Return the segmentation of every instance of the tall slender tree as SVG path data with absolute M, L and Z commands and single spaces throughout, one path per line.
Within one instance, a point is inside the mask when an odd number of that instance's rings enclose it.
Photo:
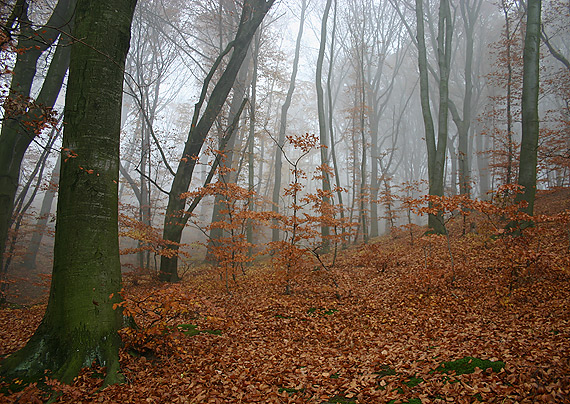
M 247 143 L 248 149 L 247 153 L 248 159 L 248 189 L 250 192 L 248 203 L 248 210 L 252 213 L 255 209 L 254 198 L 253 193 L 255 189 L 255 171 L 254 146 L 255 140 L 256 118 L 257 88 L 259 61 L 259 57 L 261 40 L 261 29 L 256 34 L 252 49 L 253 63 L 251 86 L 250 111 L 249 122 L 249 131 Z M 252 219 L 247 219 L 246 239 L 249 246 L 247 255 L 252 256 L 252 248 L 254 241 L 254 225 Z
M 292 99 L 295 88 L 295 83 L 297 74 L 300 55 L 301 42 L 303 34 L 303 30 L 305 21 L 306 4 L 306 0 L 302 0 L 300 19 L 296 42 L 292 71 L 286 98 L 281 108 L 279 131 L 277 142 L 277 147 L 275 153 L 275 177 L 272 198 L 272 208 L 273 212 L 279 213 L 279 207 L 282 177 L 282 149 L 285 143 L 285 139 L 287 124 L 287 118 L 288 112 Z M 273 222 L 272 237 L 273 242 L 279 241 L 279 231 L 276 218 Z
M 164 240 L 169 244 L 168 248 L 161 257 L 160 272 L 159 278 L 163 281 L 175 282 L 179 280 L 177 271 L 178 255 L 183 229 L 189 218 L 185 211 L 186 201 L 179 196 L 188 191 L 196 163 L 205 140 L 211 128 L 219 114 L 232 88 L 236 77 L 248 50 L 251 41 L 259 25 L 269 10 L 275 0 L 245 0 L 243 4 L 242 13 L 239 26 L 234 40 L 230 42 L 218 58 L 205 81 L 200 98 L 195 107 L 192 123 L 176 173 L 171 186 L 165 217 L 163 235 Z M 224 71 L 212 91 L 206 107 L 200 115 L 210 81 L 222 60 L 232 50 L 231 56 Z
M 448 0 L 441 0 L 439 10 L 437 44 L 437 58 L 439 69 L 439 75 L 438 79 L 439 89 L 438 134 L 436 144 L 435 129 L 430 108 L 427 55 L 425 41 L 423 0 L 416 0 L 417 37 L 419 69 L 420 73 L 420 95 L 428 157 L 429 194 L 435 196 L 442 196 L 444 189 L 445 160 L 448 135 L 447 131 L 448 121 L 448 85 L 451 56 L 452 25 L 450 9 Z M 446 232 L 441 211 L 436 214 L 430 214 L 428 218 L 428 225 L 433 232 L 441 234 Z
M 316 67 L 316 82 L 317 102 L 318 112 L 319 130 L 321 166 L 323 167 L 322 176 L 322 186 L 323 192 L 322 203 L 325 208 L 331 203 L 329 194 L 331 189 L 328 171 L 325 166 L 329 164 L 328 159 L 328 152 L 327 121 L 325 113 L 325 106 L 324 93 L 322 83 L 322 71 L 326 46 L 327 28 L 328 17 L 332 2 L 332 0 L 327 0 L 322 19 L 320 36 L 320 44 Z M 329 248 L 328 240 L 330 233 L 330 229 L 328 225 L 322 223 L 321 227 L 322 247 L 322 252 L 327 252 Z
M 475 24 L 479 15 L 482 3 L 482 0 L 460 0 L 461 17 L 464 25 L 465 48 L 464 83 L 464 92 L 462 110 L 462 117 L 461 115 L 453 102 L 449 101 L 449 106 L 452 118 L 457 128 L 458 145 L 457 152 L 460 194 L 470 196 L 471 183 L 471 166 L 469 148 L 469 134 L 471 123 L 473 96 L 473 72 L 474 34 Z
M 529 215 L 533 215 L 536 190 L 537 156 L 539 133 L 539 117 L 538 110 L 540 43 L 541 35 L 541 0 L 529 0 L 527 8 L 527 21 L 523 59 L 522 118 L 522 134 L 518 182 L 523 188 L 523 192 L 517 195 L 516 201 L 526 201 L 527 205 L 522 210 Z

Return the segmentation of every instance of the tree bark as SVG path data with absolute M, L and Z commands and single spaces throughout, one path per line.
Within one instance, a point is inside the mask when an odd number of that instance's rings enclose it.
M 442 0 L 440 4 L 438 30 L 438 53 L 437 58 L 439 66 L 439 104 L 437 145 L 436 146 L 435 130 L 430 107 L 427 56 L 425 42 L 423 0 L 416 0 L 418 60 L 420 75 L 420 94 L 428 156 L 429 195 L 442 196 L 444 192 L 444 173 L 447 142 L 448 88 L 452 30 L 449 6 L 448 0 Z M 446 233 L 442 212 L 428 215 L 428 226 L 435 233 L 442 234 Z
M 458 132 L 458 139 L 457 160 L 459 175 L 459 184 L 460 194 L 470 196 L 471 192 L 471 162 L 468 148 L 469 140 L 469 133 L 471 122 L 471 115 L 473 99 L 473 64 L 474 42 L 474 30 L 476 21 L 482 4 L 482 0 L 475 0 L 473 3 L 468 0 L 460 0 L 461 14 L 465 31 L 465 49 L 466 53 L 464 70 L 465 78 L 463 105 L 462 109 L 463 117 L 460 116 L 453 102 L 449 103 L 450 111 Z
M 511 184 L 513 175 L 512 171 L 513 161 L 513 143 L 514 145 L 513 137 L 512 98 L 513 68 L 512 52 L 511 50 L 512 42 L 509 13 L 509 6 L 505 0 L 502 0 L 501 5 L 505 19 L 506 58 L 507 68 L 507 90 L 506 101 L 507 135 L 507 151 L 506 184 Z
M 250 115 L 248 145 L 248 189 L 250 192 L 248 203 L 248 210 L 253 213 L 255 210 L 254 197 L 253 193 L 255 188 L 254 178 L 255 174 L 254 144 L 255 140 L 256 114 L 257 92 L 258 69 L 259 65 L 259 57 L 261 37 L 260 32 L 258 32 L 255 37 L 254 48 L 252 51 L 253 57 L 253 66 L 251 86 Z M 247 221 L 246 238 L 248 245 L 248 257 L 252 258 L 254 238 L 253 220 L 250 217 Z M 251 261 L 247 264 L 250 265 Z
M 324 12 L 322 19 L 320 45 L 316 67 L 316 81 L 317 103 L 318 111 L 319 131 L 321 164 L 323 167 L 328 164 L 328 142 L 326 126 L 326 118 L 324 104 L 324 94 L 322 84 L 322 70 L 326 43 L 327 25 L 328 15 L 332 4 L 332 0 L 327 0 Z M 324 195 L 322 199 L 322 215 L 329 210 L 330 200 L 329 194 L 331 189 L 328 171 L 324 170 L 320 174 L 322 177 L 322 187 Z M 330 247 L 329 242 L 330 230 L 328 225 L 323 224 L 321 227 L 321 242 L 322 244 L 321 253 L 327 253 Z
M 221 169 L 219 176 L 218 181 L 225 184 L 235 183 L 237 178 L 236 172 L 231 172 L 232 168 L 236 168 L 234 156 L 234 150 L 236 146 L 239 130 L 235 130 L 231 134 L 229 138 L 225 139 L 227 135 L 221 133 L 217 150 L 223 151 L 224 156 L 218 155 L 214 158 L 220 161 L 219 165 Z M 238 121 L 242 111 L 240 107 L 246 97 L 246 91 L 251 53 L 248 53 L 240 69 L 235 82 L 230 108 L 228 121 L 231 122 L 237 119 Z M 215 248 L 220 246 L 220 241 L 224 236 L 225 229 L 219 226 L 215 226 L 210 229 L 210 233 L 208 243 L 208 249 L 205 262 L 216 263 Z M 220 193 L 215 195 L 212 213 L 211 223 L 221 222 L 228 219 L 227 211 L 228 207 L 227 200 L 227 196 Z
M 294 57 L 292 71 L 287 94 L 281 109 L 281 113 L 277 147 L 275 151 L 275 178 L 272 197 L 272 211 L 279 214 L 279 207 L 282 179 L 282 156 L 287 124 L 287 114 L 292 101 L 292 97 L 295 89 L 295 84 L 298 68 L 298 64 L 300 56 L 300 49 L 303 32 L 306 8 L 306 0 L 302 0 L 302 5 Z M 272 224 L 272 241 L 276 243 L 280 239 L 277 219 L 273 219 Z
M 108 369 L 104 385 L 120 381 L 118 350 L 121 342 L 117 332 L 122 323 L 121 310 L 115 310 L 114 304 L 120 302 L 121 276 L 118 239 L 118 198 L 119 150 L 122 89 L 125 59 L 129 46 L 131 20 L 137 0 L 126 0 L 119 2 L 112 0 L 79 0 L 75 12 L 74 37 L 83 39 L 72 45 L 66 100 L 62 163 L 58 201 L 53 273 L 47 310 L 40 325 L 25 347 L 2 362 L 1 376 L 16 377 L 29 381 L 43 378 L 47 369 L 49 376 L 70 384 L 83 366 L 90 366 L 94 360 Z
M 527 10 L 527 21 L 523 59 L 522 118 L 522 132 L 518 184 L 523 187 L 523 193 L 517 194 L 516 202 L 526 201 L 528 205 L 520 210 L 532 216 L 534 211 L 534 205 L 536 190 L 537 155 L 539 132 L 538 98 L 539 94 L 539 75 L 540 41 L 541 0 L 529 0 Z
M 188 218 L 184 213 L 186 201 L 179 196 L 188 191 L 198 156 L 209 131 L 220 111 L 232 87 L 241 65 L 245 57 L 252 38 L 259 25 L 275 0 L 245 0 L 239 27 L 235 38 L 231 45 L 233 52 L 225 70 L 218 82 L 213 89 L 206 107 L 200 119 L 198 120 L 201 104 L 205 96 L 204 91 L 198 104 L 179 165 L 172 183 L 164 223 L 163 238 L 169 245 L 161 257 L 160 272 L 160 281 L 175 282 L 179 280 L 177 270 L 178 254 L 183 230 Z
M 327 90 L 328 122 L 328 126 L 330 146 L 330 155 L 333 166 L 336 189 L 336 193 L 338 201 L 337 203 L 340 208 L 340 219 L 344 224 L 345 218 L 345 209 L 342 194 L 341 180 L 340 178 L 335 145 L 335 137 L 333 120 L 335 103 L 333 101 L 332 81 L 334 68 L 335 54 L 335 44 L 337 24 L 337 0 L 334 0 L 333 19 L 333 23 L 331 35 L 331 39 L 329 61 L 329 73 L 327 76 L 327 82 L 326 86 Z M 343 245 L 346 243 L 346 238 L 343 233 Z M 341 86 L 337 86 L 338 89 Z

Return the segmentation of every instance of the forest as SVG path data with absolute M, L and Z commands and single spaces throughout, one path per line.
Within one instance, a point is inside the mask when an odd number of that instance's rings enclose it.
M 387 403 L 392 404 L 465 403 L 570 403 L 570 0 L 0 0 L 0 403 Z

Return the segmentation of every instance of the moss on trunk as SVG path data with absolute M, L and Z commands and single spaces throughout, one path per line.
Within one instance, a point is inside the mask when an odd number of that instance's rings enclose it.
M 57 215 L 53 273 L 47 310 L 41 324 L 26 346 L 2 363 L 1 375 L 7 378 L 19 378 L 28 382 L 43 378 L 45 373 L 66 383 L 70 383 L 82 367 L 91 365 L 94 361 L 107 368 L 106 384 L 120 381 L 118 355 L 120 339 L 117 333 L 122 323 L 122 314 L 114 305 L 120 301 L 121 277 L 118 238 L 118 176 L 121 102 L 124 65 L 130 39 L 130 28 L 136 0 L 126 0 L 119 2 L 112 0 L 79 0 L 75 12 L 74 38 L 85 38 L 72 45 L 69 77 L 66 98 L 63 149 Z

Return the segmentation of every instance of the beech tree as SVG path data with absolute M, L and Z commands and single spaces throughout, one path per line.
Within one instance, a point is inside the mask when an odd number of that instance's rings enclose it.
M 452 118 L 457 128 L 458 142 L 457 154 L 459 174 L 460 194 L 470 196 L 471 166 L 469 151 L 469 135 L 474 98 L 473 93 L 473 64 L 474 42 L 474 32 L 475 24 L 479 16 L 482 0 L 460 0 L 461 19 L 463 20 L 465 47 L 464 84 L 464 92 L 462 106 L 462 116 L 453 101 L 449 100 L 449 107 Z
M 450 9 L 448 0 L 441 0 L 439 8 L 438 30 L 437 41 L 437 58 L 439 69 L 439 96 L 438 133 L 436 141 L 434 124 L 430 108 L 427 55 L 425 43 L 423 0 L 416 0 L 417 36 L 418 54 L 420 77 L 420 94 L 428 159 L 429 195 L 442 196 L 444 188 L 444 176 L 446 149 L 448 135 L 447 130 L 448 122 L 448 86 L 451 52 L 452 26 Z M 442 234 L 446 232 L 441 213 L 428 215 L 428 226 L 436 233 Z
M 31 381 L 40 379 L 47 375 L 69 384 L 83 367 L 89 366 L 95 361 L 108 368 L 105 384 L 120 382 L 118 350 L 120 345 L 120 339 L 117 333 L 122 324 L 122 312 L 115 307 L 120 302 L 121 278 L 118 239 L 118 201 L 119 147 L 123 77 L 125 61 L 130 39 L 130 28 L 136 0 L 78 0 L 75 10 L 75 25 L 72 36 L 79 39 L 71 46 L 70 67 L 65 108 L 65 120 L 52 279 L 48 304 L 43 320 L 26 346 L 2 362 L 1 376 Z
M 541 0 L 529 0 L 527 8 L 527 21 L 523 59 L 522 118 L 522 134 L 518 182 L 523 188 L 523 192 L 517 195 L 516 201 L 527 201 L 527 206 L 521 209 L 528 214 L 533 216 L 536 189 L 537 155 L 539 132 L 538 99 L 539 93 L 539 70 L 540 48 L 541 28 L 540 24 L 541 18 Z
M 184 146 L 183 153 L 171 186 L 164 222 L 163 238 L 168 245 L 168 249 L 164 251 L 161 257 L 160 272 L 159 278 L 163 281 L 178 281 L 177 265 L 178 259 L 177 255 L 180 245 L 183 229 L 190 216 L 185 211 L 186 201 L 179 196 L 188 191 L 199 154 L 207 135 L 219 114 L 231 90 L 256 30 L 275 0 L 245 0 L 243 6 L 239 27 L 234 40 L 230 42 L 216 61 L 205 80 L 200 98 L 195 107 L 191 128 Z M 200 114 L 211 79 L 225 56 L 232 53 L 225 69 L 212 91 L 204 111 Z
M 367 96 L 369 106 L 370 136 L 370 238 L 379 236 L 378 194 L 383 181 L 389 176 L 385 170 L 396 171 L 391 166 L 397 146 L 394 142 L 382 150 L 382 144 L 388 140 L 396 141 L 398 136 L 381 133 L 385 130 L 381 125 L 390 119 L 384 116 L 394 93 L 393 89 L 402 64 L 407 53 L 408 44 L 401 32 L 402 24 L 398 19 L 398 15 L 388 2 L 384 2 L 376 7 L 365 8 L 364 13 L 368 23 L 371 34 L 367 39 L 369 50 L 365 54 L 367 68 L 366 77 L 366 85 L 369 89 Z M 388 162 L 382 166 L 382 160 L 385 156 Z
M 282 169 L 283 163 L 282 159 L 283 147 L 285 143 L 285 139 L 287 124 L 287 117 L 294 91 L 300 55 L 301 40 L 303 35 L 304 23 L 305 25 L 306 0 L 302 0 L 301 11 L 299 26 L 296 42 L 291 76 L 286 98 L 281 108 L 281 112 L 278 137 L 277 142 L 277 147 L 275 153 L 275 177 L 272 198 L 272 211 L 279 214 L 279 207 L 282 177 Z M 273 219 L 272 240 L 274 242 L 279 241 L 279 230 L 276 219 Z
M 320 153 L 322 169 L 322 185 L 323 193 L 322 202 L 325 207 L 331 204 L 330 195 L 331 188 L 329 175 L 325 166 L 329 165 L 328 156 L 328 150 L 329 144 L 327 135 L 324 92 L 322 85 L 322 70 L 326 45 L 327 23 L 328 17 L 332 2 L 332 0 L 327 0 L 324 12 L 322 19 L 320 35 L 320 44 L 316 68 L 316 85 L 320 142 L 321 146 Z M 324 223 L 321 227 L 322 247 L 322 252 L 328 252 L 329 248 L 329 240 L 330 230 L 329 226 Z
M 502 80 L 506 91 L 505 100 L 504 98 L 506 117 L 506 139 L 502 142 L 506 143 L 505 181 L 506 185 L 514 183 L 514 155 L 515 151 L 514 128 L 514 112 L 517 108 L 516 100 L 520 90 L 518 77 L 518 72 L 516 60 L 518 57 L 517 46 L 517 33 L 520 25 L 518 21 L 520 12 L 515 6 L 515 3 L 505 0 L 501 0 L 500 7 L 505 19 L 503 38 L 504 44 L 500 49 L 499 56 L 505 59 L 498 66 L 506 65 L 506 76 Z

